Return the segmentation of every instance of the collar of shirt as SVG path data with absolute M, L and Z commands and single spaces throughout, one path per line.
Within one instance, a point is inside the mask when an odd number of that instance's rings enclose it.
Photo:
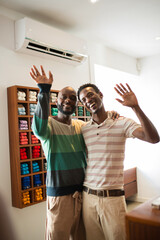
M 91 119 L 89 125 L 94 125 L 98 127 L 99 128 L 105 125 L 111 125 L 111 123 L 114 123 L 114 120 L 110 118 L 106 118 L 101 124 L 96 123 L 93 119 Z

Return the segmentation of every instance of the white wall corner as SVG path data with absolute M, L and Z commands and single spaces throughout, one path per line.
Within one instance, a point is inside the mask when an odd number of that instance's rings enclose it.
M 135 75 L 139 75 L 139 72 L 137 68 L 137 59 L 122 53 L 104 46 L 105 45 L 97 44 L 89 42 L 88 44 L 89 48 L 88 47 L 88 52 L 90 56 L 90 63 L 91 77 L 91 81 L 93 82 L 95 81 L 94 74 L 94 65 L 96 64 L 112 68 L 118 70 Z
M 141 64 L 141 59 L 136 59 L 136 68 L 139 75 L 141 72 L 142 67 Z

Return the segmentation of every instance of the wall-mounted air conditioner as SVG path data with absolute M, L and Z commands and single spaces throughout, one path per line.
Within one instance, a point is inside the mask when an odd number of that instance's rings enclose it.
M 16 21 L 15 24 L 15 50 L 24 53 L 34 55 L 41 57 L 49 58 L 55 61 L 60 61 L 64 63 L 69 63 L 75 65 L 82 63 L 87 59 L 87 46 L 85 41 L 67 33 L 60 30 L 41 23 L 32 19 L 26 17 Z

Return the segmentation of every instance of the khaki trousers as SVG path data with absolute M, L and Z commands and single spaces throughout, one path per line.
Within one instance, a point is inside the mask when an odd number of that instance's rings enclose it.
M 125 221 L 126 205 L 125 198 L 124 196 L 116 197 L 100 197 L 90 194 L 83 192 L 83 218 L 86 231 L 86 236 L 87 240 L 124 240 L 125 238 Z
M 76 192 L 73 194 L 64 196 L 54 197 L 47 197 L 47 208 L 46 227 L 46 240 L 85 240 L 85 232 L 82 217 L 82 193 Z

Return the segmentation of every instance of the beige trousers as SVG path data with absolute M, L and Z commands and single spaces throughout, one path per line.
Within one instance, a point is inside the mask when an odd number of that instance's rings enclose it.
M 64 196 L 56 197 L 47 197 L 47 208 L 46 227 L 46 240 L 85 240 L 85 232 L 82 217 L 82 193 L 76 192 L 73 194 Z
M 116 197 L 100 197 L 90 194 L 83 192 L 83 218 L 86 231 L 86 236 L 87 240 L 124 240 L 125 238 L 125 221 L 126 205 L 125 198 L 124 196 Z

